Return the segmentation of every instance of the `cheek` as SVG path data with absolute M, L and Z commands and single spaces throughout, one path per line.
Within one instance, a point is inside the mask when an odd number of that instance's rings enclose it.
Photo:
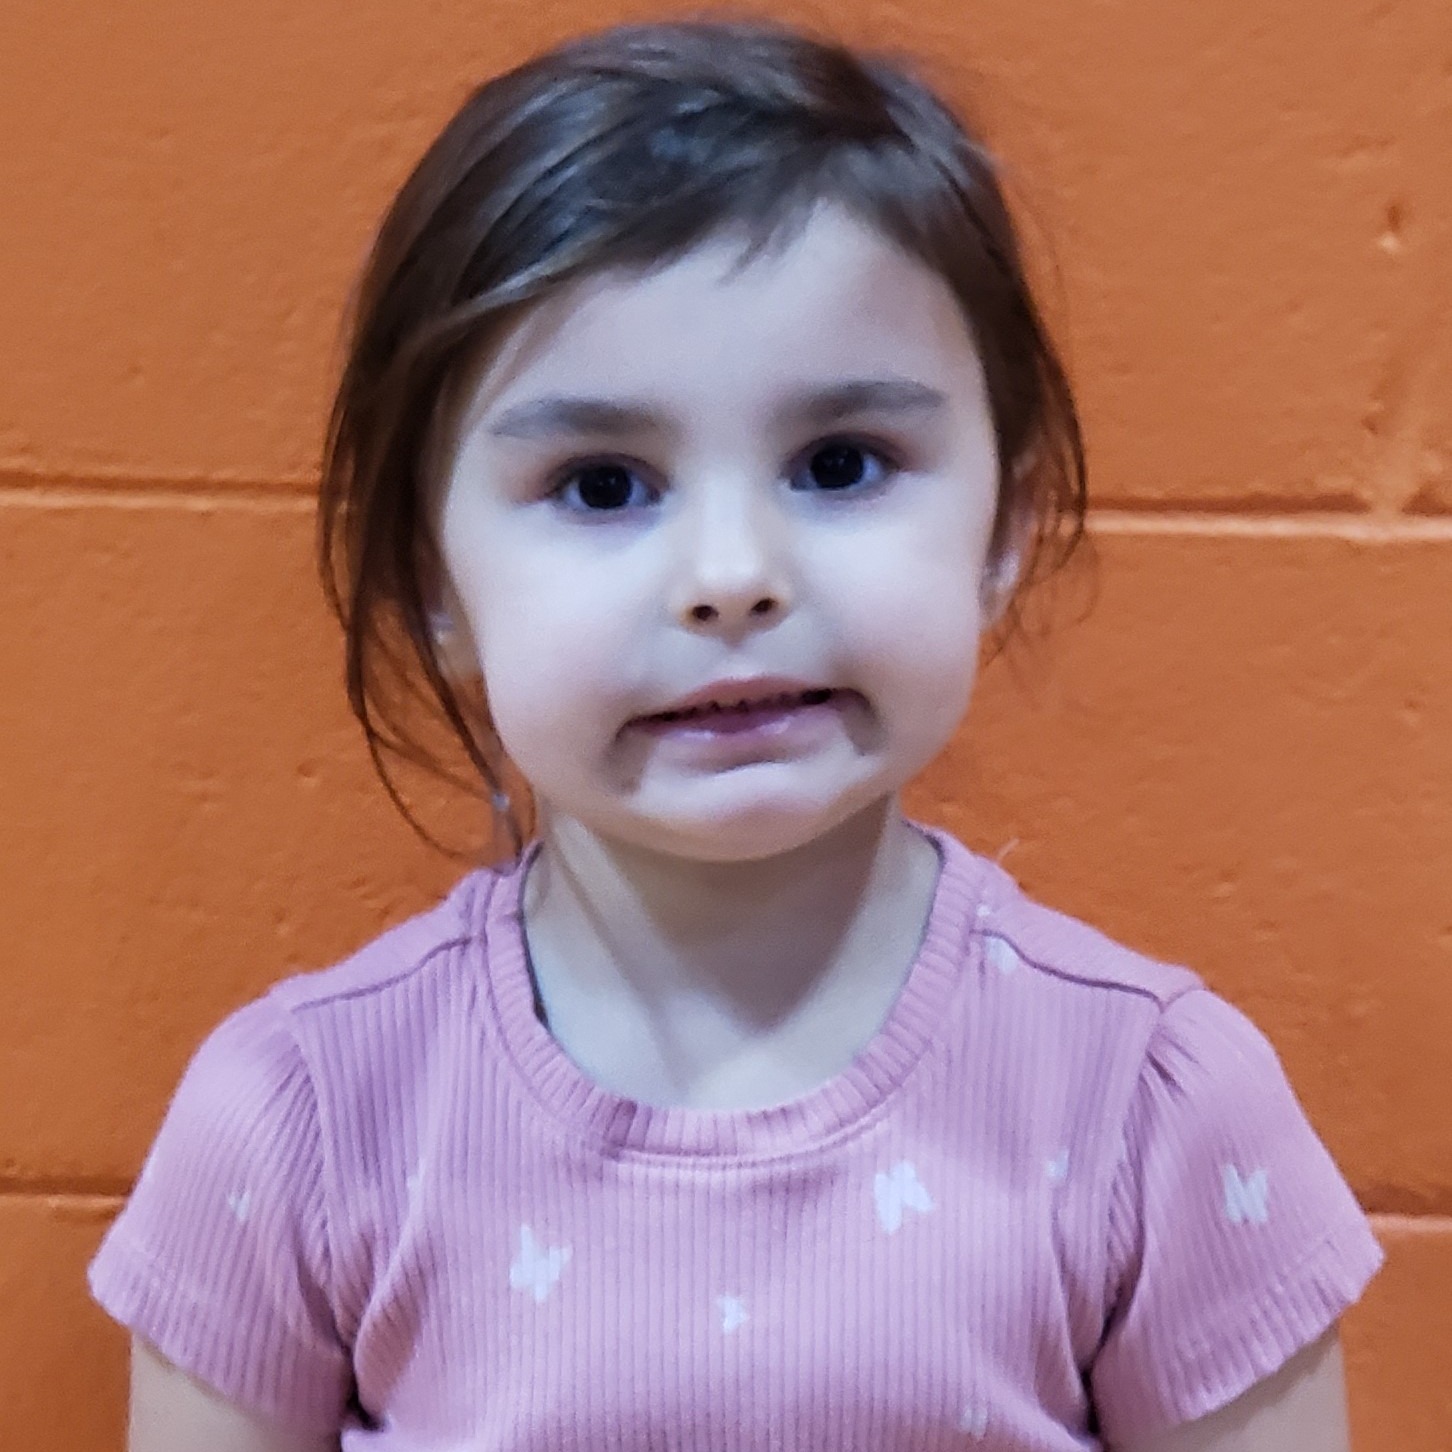
M 981 637 L 981 613 L 976 590 L 925 592 L 905 606 L 890 639 L 884 633 L 876 641 L 876 655 L 891 682 L 912 711 L 938 721 L 946 714 L 956 719 L 967 706 L 977 667 Z
M 496 575 L 489 590 L 474 592 L 469 610 L 491 715 L 506 750 L 523 766 L 523 758 L 546 750 L 575 749 L 567 744 L 582 728 L 607 712 L 619 671 L 620 655 L 616 617 L 592 608 L 567 587 L 541 588 L 539 575 L 505 570 Z
M 918 531 L 898 541 L 884 541 L 853 569 L 844 570 L 838 592 L 838 609 L 849 623 L 853 639 L 866 645 L 871 657 L 889 671 L 917 675 L 935 668 L 953 675 L 975 663 L 985 618 L 981 593 L 982 543 L 968 530 L 946 530 L 936 536 Z
M 568 634 L 550 629 L 550 621 L 531 614 L 522 601 L 505 619 L 487 618 L 478 634 L 480 665 L 492 714 L 501 736 L 548 729 L 570 697 L 579 695 L 586 684 L 580 676 L 581 656 Z
M 849 628 L 862 685 L 889 732 L 920 766 L 927 764 L 955 734 L 970 702 L 978 664 L 984 612 L 972 559 L 940 557 L 929 549 L 912 569 L 898 571 L 872 585 L 859 579 L 859 589 L 843 597 L 843 609 L 851 612 Z

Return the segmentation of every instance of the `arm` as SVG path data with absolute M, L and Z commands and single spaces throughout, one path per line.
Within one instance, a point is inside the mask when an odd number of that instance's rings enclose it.
M 267 996 L 237 1010 L 206 1038 L 182 1078 L 130 1198 L 107 1232 L 88 1272 L 95 1300 L 134 1338 L 131 1452 L 318 1452 L 334 1452 L 353 1385 L 350 1351 L 338 1337 L 329 1296 L 331 1268 L 316 1093 L 287 1014 Z
M 1291 1358 L 1279 1371 L 1262 1381 L 1228 1405 L 1207 1416 L 1136 1442 L 1116 1447 L 1115 1452 L 1350 1452 L 1342 1358 L 1335 1329 Z
M 338 1452 L 338 1438 L 331 1436 L 320 1437 L 277 1429 L 230 1403 L 165 1360 L 147 1343 L 135 1337 L 132 1342 L 130 1415 L 127 1452 Z
M 1300 1108 L 1270 1041 L 1238 1009 L 1199 989 L 1179 996 L 1160 1016 L 1125 1123 L 1124 1148 L 1108 1219 L 1111 1260 L 1110 1322 L 1089 1374 L 1092 1398 L 1108 1446 L 1133 1452 L 1349 1452 L 1335 1320 L 1358 1299 L 1383 1257 L 1364 1212 Z

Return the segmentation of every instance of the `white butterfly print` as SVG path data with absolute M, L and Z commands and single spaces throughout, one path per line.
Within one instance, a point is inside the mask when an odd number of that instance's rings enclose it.
M 1226 1164 L 1223 1168 L 1224 1209 L 1230 1223 L 1236 1225 L 1247 1223 L 1264 1224 L 1268 1222 L 1268 1170 L 1260 1167 L 1243 1179 L 1236 1165 Z
M 874 1180 L 874 1200 L 879 1221 L 889 1234 L 894 1233 L 901 1227 L 907 1208 L 924 1215 L 934 1208 L 933 1201 L 919 1179 L 914 1165 L 906 1160 L 900 1162 L 889 1171 L 877 1173 Z
M 544 1302 L 559 1279 L 572 1254 L 572 1247 L 552 1247 L 546 1250 L 541 1247 L 529 1225 L 521 1225 L 520 1230 L 520 1252 L 509 1268 L 509 1282 L 512 1289 L 531 1294 L 537 1303 Z
M 985 950 L 986 960 L 1004 976 L 1008 976 L 1018 971 L 1022 961 L 1014 947 L 1005 939 L 996 936 L 989 938 Z

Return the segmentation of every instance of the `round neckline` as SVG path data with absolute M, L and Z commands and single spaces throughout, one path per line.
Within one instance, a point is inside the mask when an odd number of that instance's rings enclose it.
M 477 924 L 493 1023 L 516 1081 L 550 1117 L 614 1155 L 712 1160 L 776 1159 L 813 1150 L 869 1119 L 905 1081 L 942 1029 L 963 974 L 964 948 L 983 886 L 985 864 L 950 834 L 913 822 L 936 845 L 941 863 L 928 917 L 915 959 L 882 1025 L 844 1070 L 802 1094 L 777 1105 L 743 1109 L 712 1109 L 642 1103 L 608 1089 L 585 1075 L 536 1015 L 536 989 L 529 965 L 522 906 L 524 880 L 540 845 L 534 842 L 506 869 L 492 876 Z

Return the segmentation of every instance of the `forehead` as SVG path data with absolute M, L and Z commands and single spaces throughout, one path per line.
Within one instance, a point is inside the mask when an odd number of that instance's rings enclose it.
M 649 272 L 604 271 L 569 285 L 522 317 L 468 382 L 465 427 L 539 393 L 582 393 L 674 399 L 683 407 L 729 403 L 739 407 L 798 388 L 804 380 L 870 373 L 914 378 L 948 392 L 980 393 L 983 377 L 967 324 L 952 290 L 938 274 L 841 208 L 823 203 L 789 239 L 743 262 L 744 243 L 735 236 L 718 236 L 683 257 Z

